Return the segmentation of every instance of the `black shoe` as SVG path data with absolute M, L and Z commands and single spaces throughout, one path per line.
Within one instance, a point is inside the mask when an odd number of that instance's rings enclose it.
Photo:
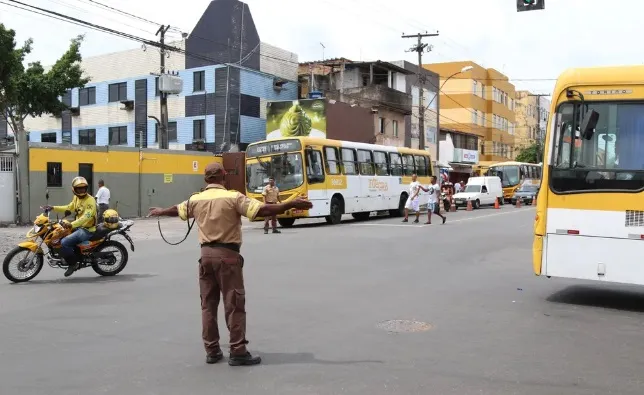
M 408 222 L 408 219 L 406 218 L 401 221 L 404 223 Z
M 244 355 L 237 355 L 239 356 L 230 355 L 228 362 L 230 366 L 248 366 L 257 365 L 261 363 L 261 357 L 257 356 L 253 356 L 248 352 Z
M 446 220 L 446 217 L 443 217 L 442 220 L 442 224 L 445 224 Z
M 68 263 L 68 267 L 64 274 L 65 277 L 68 277 L 72 275 L 78 268 L 78 263 L 76 259 L 72 258 L 66 260 L 70 263 Z
M 215 352 L 217 353 L 207 355 L 206 359 L 206 363 L 209 364 L 214 364 L 218 362 L 223 358 L 223 354 L 222 351 Z
M 277 229 L 273 229 L 272 232 L 274 234 L 279 234 L 282 232 Z
M 418 219 L 414 220 L 413 223 L 416 223 L 414 224 L 419 223 L 419 220 Z
M 268 229 L 264 229 L 264 234 L 268 234 Z

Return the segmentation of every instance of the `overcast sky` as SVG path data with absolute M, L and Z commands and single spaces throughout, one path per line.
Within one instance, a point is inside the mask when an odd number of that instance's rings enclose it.
M 644 49 L 638 39 L 644 35 L 641 17 L 644 13 L 644 2 L 637 0 L 546 0 L 546 11 L 517 13 L 515 0 L 319 0 L 247 0 L 262 41 L 298 53 L 300 61 L 322 59 L 322 42 L 326 47 L 323 57 L 344 57 L 354 60 L 417 60 L 416 54 L 404 52 L 413 44 L 413 39 L 401 39 L 401 33 L 412 34 L 420 31 L 441 32 L 439 37 L 427 39 L 434 47 L 432 52 L 424 55 L 425 63 L 463 60 L 472 60 L 486 67 L 493 67 L 507 74 L 519 89 L 529 89 L 536 93 L 551 93 L 555 78 L 567 67 L 577 67 L 644 63 Z M 0 4 L 0 22 L 16 30 L 20 42 L 30 37 L 35 40 L 33 53 L 30 59 L 50 64 L 66 49 L 69 39 L 79 34 L 87 34 L 81 51 L 85 57 L 141 46 L 134 42 Z M 211 0 L 95 0 L 155 22 L 169 24 L 190 32 Z M 155 25 L 105 9 L 87 0 L 20 0 L 28 3 L 146 38 L 154 39 Z

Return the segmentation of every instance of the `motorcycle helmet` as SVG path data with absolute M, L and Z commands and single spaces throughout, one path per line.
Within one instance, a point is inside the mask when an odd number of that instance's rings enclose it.
M 117 229 L 119 225 L 119 216 L 116 210 L 111 209 L 107 209 L 103 214 L 103 223 L 106 228 L 111 229 Z
M 85 178 L 78 176 L 80 177 L 75 177 L 72 182 L 72 190 L 74 194 L 75 195 L 80 198 L 86 197 L 88 188 L 88 184 Z

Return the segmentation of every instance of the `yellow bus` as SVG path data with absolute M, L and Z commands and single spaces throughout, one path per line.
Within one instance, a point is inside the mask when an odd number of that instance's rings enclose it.
M 572 69 L 565 72 L 559 77 L 554 90 L 550 118 L 548 122 L 544 155 L 544 172 L 537 202 L 533 248 L 533 268 L 536 275 L 644 285 L 644 267 L 641 260 L 644 255 L 644 66 L 611 67 Z
M 303 211 L 293 210 L 277 217 L 282 227 L 291 227 L 297 218 L 325 218 L 329 224 L 339 224 L 343 214 L 352 214 L 357 220 L 365 220 L 374 212 L 386 211 L 393 216 L 399 216 L 403 214 L 412 174 L 417 174 L 419 182 L 426 185 L 433 174 L 431 158 L 426 151 L 403 148 L 317 138 L 301 137 L 270 140 L 250 144 L 246 151 L 246 188 L 248 196 L 261 201 L 263 189 L 272 175 L 280 191 L 280 198 L 283 202 L 303 195 L 312 201 L 313 209 Z M 420 205 L 427 205 L 428 195 L 420 193 Z
M 502 183 L 504 200 L 509 203 L 512 197 L 525 179 L 540 179 L 542 173 L 540 164 L 527 163 L 511 161 L 506 162 L 501 162 L 490 166 L 487 172 L 487 176 L 497 176 L 501 179 Z

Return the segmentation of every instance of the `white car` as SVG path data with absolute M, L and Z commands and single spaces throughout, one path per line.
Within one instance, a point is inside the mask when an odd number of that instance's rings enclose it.
M 496 200 L 498 199 L 500 204 L 504 204 L 502 186 L 500 177 L 492 176 L 494 177 L 473 177 L 469 178 L 464 190 L 454 195 L 454 200 L 456 207 L 467 207 L 467 200 L 471 201 L 472 207 L 476 209 L 483 205 L 494 205 Z

